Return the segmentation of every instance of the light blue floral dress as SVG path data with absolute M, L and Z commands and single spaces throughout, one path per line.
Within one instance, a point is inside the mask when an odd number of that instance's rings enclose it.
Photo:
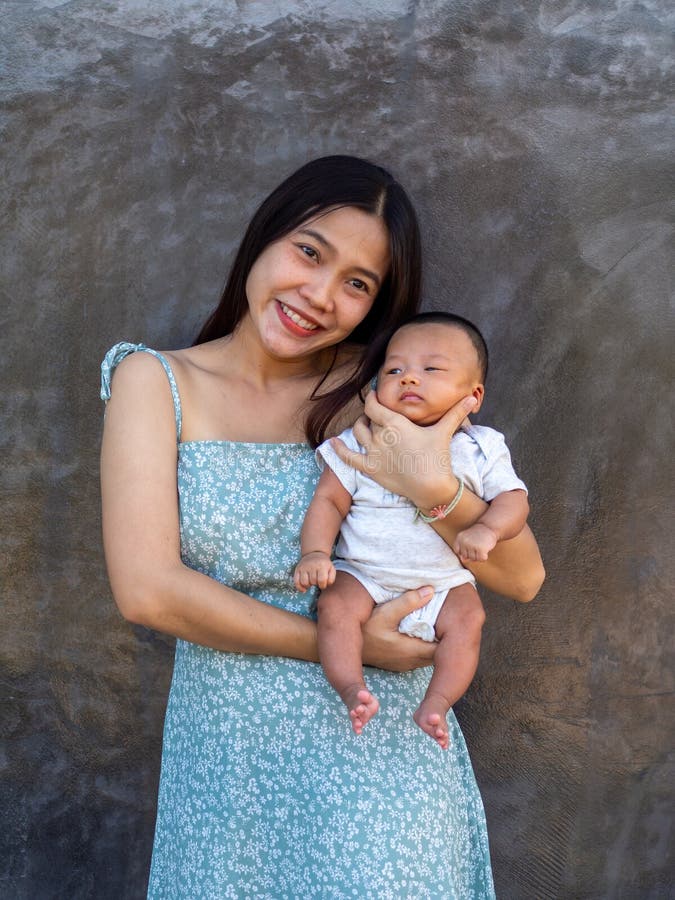
M 165 723 L 157 822 L 148 897 L 178 900 L 345 898 L 475 900 L 494 897 L 484 812 L 464 740 L 453 714 L 449 715 L 451 746 L 445 753 L 412 722 L 411 715 L 428 685 L 429 669 L 401 675 L 367 668 L 366 679 L 381 702 L 380 712 L 358 738 L 352 733 L 346 711 L 317 664 L 282 658 L 220 652 L 179 640 Z M 178 480 L 182 558 L 188 566 L 263 601 L 308 616 L 312 596 L 295 591 L 290 577 L 299 554 L 299 531 L 319 474 L 313 452 L 307 444 L 267 444 L 212 441 L 180 442 L 180 399 L 168 361 L 143 345 L 123 343 L 109 351 L 102 365 L 102 398 L 109 398 L 112 370 L 127 354 L 141 350 L 157 356 L 167 372 L 174 400 L 179 445 Z

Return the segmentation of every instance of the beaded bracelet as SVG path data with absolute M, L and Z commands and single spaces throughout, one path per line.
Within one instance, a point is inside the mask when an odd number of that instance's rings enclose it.
M 427 515 L 417 508 L 415 518 L 419 518 L 426 523 L 431 523 L 445 518 L 457 505 L 460 501 L 464 490 L 464 480 L 460 477 L 458 479 L 458 489 L 456 495 L 448 504 L 436 506 L 430 510 L 431 515 Z

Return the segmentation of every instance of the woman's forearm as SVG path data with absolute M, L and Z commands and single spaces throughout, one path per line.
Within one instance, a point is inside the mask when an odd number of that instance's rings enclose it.
M 474 575 L 479 583 L 490 590 L 520 602 L 528 602 L 536 596 L 544 580 L 545 572 L 537 543 L 528 525 L 514 538 L 498 543 L 490 553 L 487 561 L 463 563 Z M 459 504 L 448 517 L 437 521 L 432 526 L 451 547 L 458 533 L 476 522 L 487 507 L 486 502 L 465 490 Z
M 218 650 L 260 655 L 270 655 L 319 662 L 316 623 L 310 618 L 281 609 L 243 594 L 181 564 L 152 583 L 138 579 L 133 590 L 112 583 L 118 608 L 128 620 L 182 639 Z M 429 599 L 417 591 L 410 591 L 386 604 L 364 627 L 363 659 L 365 664 L 393 671 L 403 672 L 432 664 L 433 645 L 400 634 L 397 629 L 400 619 Z
M 468 566 L 480 584 L 495 592 L 520 602 L 528 602 L 535 598 L 545 580 L 545 570 L 536 540 L 528 525 L 514 538 L 499 543 L 491 552 L 486 562 L 473 562 Z
M 182 639 L 218 650 L 295 658 L 318 662 L 315 623 L 309 618 L 273 606 L 232 589 L 180 563 L 169 571 L 152 579 L 142 580 L 132 588 L 112 583 L 116 602 L 124 617 L 133 622 Z

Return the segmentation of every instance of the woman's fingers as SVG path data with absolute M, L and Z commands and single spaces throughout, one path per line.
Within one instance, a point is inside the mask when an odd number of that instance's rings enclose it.
M 366 439 L 370 438 L 370 443 L 362 443 L 365 448 L 372 452 L 378 452 L 392 454 L 395 458 L 401 448 L 405 451 L 410 446 L 414 447 L 424 429 L 416 425 L 400 413 L 395 412 L 380 404 L 373 391 L 366 399 L 365 406 L 365 423 L 367 427 L 367 432 L 360 429 L 357 438 L 361 444 L 359 434 L 363 433 Z
M 418 589 L 406 591 L 406 592 L 384 604 L 379 605 L 376 611 L 382 616 L 384 621 L 394 629 L 398 630 L 398 626 L 403 618 L 411 612 L 425 605 L 432 598 L 434 591 L 431 586 L 425 586 Z
M 340 438 L 332 438 L 330 442 L 332 447 L 340 459 L 345 463 L 355 469 L 363 473 L 367 473 L 367 468 L 366 458 L 363 454 L 350 450 Z
M 447 411 L 433 427 L 443 432 L 447 437 L 448 442 L 458 429 L 466 417 L 474 408 L 477 402 L 476 398 L 472 396 L 467 396 L 461 400 Z
M 354 436 L 363 449 L 363 453 L 351 451 L 339 440 L 333 439 L 331 444 L 342 461 L 363 473 L 372 476 L 384 466 L 393 471 L 397 470 L 395 462 L 397 451 L 397 445 L 401 443 L 402 429 L 407 427 L 417 429 L 406 418 L 390 410 L 378 403 L 373 391 L 366 398 L 366 410 L 368 414 L 360 416 L 353 427 Z
M 464 397 L 441 417 L 437 423 L 428 429 L 416 426 L 400 414 L 392 411 L 380 404 L 372 391 L 366 398 L 364 409 L 367 418 L 359 429 L 357 438 L 361 444 L 360 434 L 367 436 L 368 430 L 375 437 L 378 448 L 395 448 L 401 441 L 405 444 L 420 442 L 423 447 L 428 444 L 429 432 L 436 433 L 440 432 L 443 436 L 435 439 L 443 447 L 447 446 L 451 438 L 458 429 L 466 417 L 475 408 L 477 401 L 473 396 Z M 370 428 L 365 424 L 370 421 Z
M 456 485 L 453 475 L 449 449 L 452 436 L 477 403 L 473 396 L 467 396 L 449 410 L 434 426 L 422 427 L 411 422 L 403 416 L 382 406 L 371 391 L 365 401 L 366 416 L 362 416 L 354 426 L 354 435 L 365 452 L 352 451 L 336 438 L 332 440 L 333 448 L 343 462 L 378 482 L 384 489 L 408 498 L 417 506 L 425 508 L 431 499 L 431 506 L 443 495 L 452 496 Z
M 365 415 L 361 415 L 354 424 L 353 429 L 353 433 L 356 439 L 363 448 L 367 451 L 369 450 L 372 443 L 372 434 L 370 426 L 370 421 Z
M 388 602 L 376 606 L 372 614 L 363 626 L 364 646 L 364 663 L 389 670 L 404 672 L 432 664 L 436 644 L 402 634 L 397 630 L 401 620 L 409 613 L 427 603 L 433 595 L 433 588 L 427 586 L 416 590 L 410 590 Z
M 377 396 L 375 391 L 371 391 L 367 396 L 365 400 L 364 411 L 369 420 L 376 425 L 385 426 L 390 423 L 392 419 L 399 417 L 399 414 L 392 411 L 378 402 Z

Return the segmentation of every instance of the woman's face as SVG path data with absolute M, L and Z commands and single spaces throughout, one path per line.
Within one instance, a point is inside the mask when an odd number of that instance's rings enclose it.
M 265 350 L 275 358 L 288 359 L 309 355 L 343 341 L 366 316 L 387 273 L 390 263 L 388 230 L 381 218 L 353 207 L 343 207 L 322 213 L 304 223 L 292 232 L 267 246 L 252 266 L 246 284 L 246 291 L 249 307 L 248 315 L 242 324 L 252 325 Z

